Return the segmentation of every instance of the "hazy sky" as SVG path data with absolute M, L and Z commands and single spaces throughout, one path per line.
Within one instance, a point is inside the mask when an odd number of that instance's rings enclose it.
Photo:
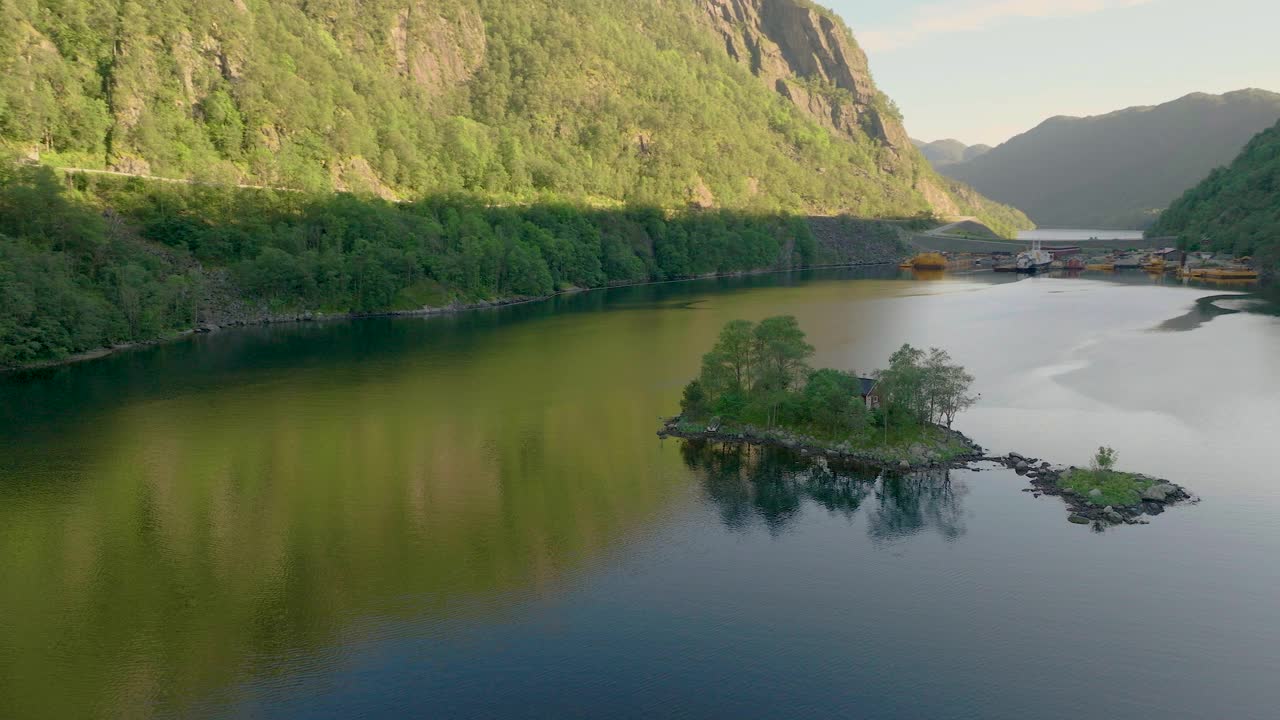
M 903 110 L 910 135 L 926 141 L 955 137 L 967 143 L 996 144 L 1054 115 L 1092 115 L 1134 105 L 1156 104 L 1196 91 L 1218 93 L 1252 86 L 1280 92 L 1280 0 L 824 0 L 843 16 L 869 55 L 876 82 Z

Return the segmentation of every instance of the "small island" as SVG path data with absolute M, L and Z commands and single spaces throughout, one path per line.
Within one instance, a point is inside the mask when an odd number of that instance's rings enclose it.
M 1116 453 L 1111 447 L 1099 447 L 1088 468 L 1070 467 L 1064 469 L 1014 452 L 997 460 L 1030 479 L 1032 487 L 1025 490 L 1037 496 L 1046 495 L 1063 497 L 1070 512 L 1068 520 L 1076 524 L 1101 526 L 1123 524 L 1145 524 L 1144 515 L 1158 515 L 1169 505 L 1187 501 L 1197 501 L 1185 488 L 1171 482 L 1141 474 L 1115 470 Z
M 1056 495 L 1067 501 L 1070 522 L 1096 526 L 1143 523 L 1139 516 L 1160 514 L 1164 506 L 1193 498 L 1184 488 L 1164 480 L 1114 470 L 1115 451 L 1101 447 L 1089 468 L 1063 467 L 1016 453 L 997 457 L 986 456 L 982 447 L 951 427 L 956 416 L 979 400 L 971 391 L 973 376 L 941 349 L 922 350 L 906 344 L 891 355 L 887 368 L 863 374 L 828 368 L 814 369 L 808 363 L 814 352 L 794 316 L 775 316 L 756 323 L 738 319 L 725 325 L 711 351 L 703 355 L 700 374 L 683 389 L 680 415 L 665 420 L 657 435 L 696 441 L 783 447 L 807 456 L 874 466 L 889 472 L 909 472 L 929 469 L 970 467 L 975 461 L 995 461 L 1031 479 L 1035 496 Z
M 807 364 L 814 351 L 793 316 L 777 316 L 754 324 L 744 320 L 734 320 L 723 327 L 715 347 L 702 358 L 701 374 L 684 388 L 680 416 L 667 420 L 660 435 L 772 445 L 905 470 L 959 463 L 982 458 L 982 448 L 949 427 L 957 414 L 977 401 L 968 393 L 974 378 L 939 348 L 927 352 L 905 344 L 891 356 L 889 367 L 864 376 L 835 369 L 813 369 Z

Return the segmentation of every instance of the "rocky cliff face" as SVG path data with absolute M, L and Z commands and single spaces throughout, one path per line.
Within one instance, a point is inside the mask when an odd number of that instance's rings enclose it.
M 972 197 L 954 198 L 955 186 L 920 170 L 927 165 L 910 139 L 899 116 L 872 80 L 866 55 L 840 20 L 802 0 L 698 0 L 713 31 L 722 38 L 729 57 L 748 67 L 756 77 L 827 128 L 853 138 L 867 136 L 885 150 L 880 159 L 881 169 L 908 180 L 938 215 L 947 216 L 964 215 L 981 198 L 971 192 Z
M 431 96 L 436 96 L 471 79 L 484 61 L 487 42 L 483 21 L 477 8 L 464 6 L 458 9 L 452 19 L 443 18 L 426 0 L 415 0 L 395 13 L 387 33 L 387 40 L 394 57 L 394 67 L 399 74 L 426 89 Z
M 866 56 L 838 19 L 799 0 L 699 0 L 713 29 L 723 38 L 727 54 L 744 65 L 762 81 L 829 128 L 847 134 L 863 133 L 898 153 L 909 152 L 911 144 L 900 120 L 888 110 L 888 104 L 872 81 Z

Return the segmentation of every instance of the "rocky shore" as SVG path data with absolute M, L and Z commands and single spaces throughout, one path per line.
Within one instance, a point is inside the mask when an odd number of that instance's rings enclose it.
M 1103 493 L 1098 487 L 1082 493 L 1064 483 L 1064 478 L 1082 468 L 1057 466 L 1043 460 L 1014 452 L 1001 456 L 987 456 L 981 446 L 960 432 L 941 427 L 933 428 L 938 434 L 933 442 L 871 449 L 855 448 L 846 443 L 830 443 L 781 429 L 763 429 L 750 426 L 721 428 L 716 422 L 705 427 L 683 425 L 678 417 L 665 419 L 657 434 L 661 438 L 675 437 L 691 441 L 782 448 L 813 458 L 854 463 L 886 471 L 906 473 L 934 469 L 980 469 L 972 464 L 982 461 L 997 463 L 1013 470 L 1030 481 L 1031 487 L 1023 489 L 1036 497 L 1053 496 L 1062 498 L 1067 506 L 1069 522 L 1101 529 L 1110 526 L 1148 524 L 1147 516 L 1160 515 L 1168 506 L 1199 500 L 1183 487 L 1169 481 L 1142 475 L 1122 475 L 1133 480 L 1136 502 L 1100 504 Z
M 666 418 L 657 434 L 660 438 L 675 437 L 692 440 L 783 448 L 797 452 L 802 455 L 823 457 L 904 472 L 928 469 L 962 468 L 974 461 L 984 459 L 983 448 L 959 432 L 939 426 L 932 427 L 935 437 L 902 447 L 894 446 L 879 448 L 855 448 L 849 442 L 832 443 L 779 428 L 764 429 L 751 426 L 720 427 L 718 423 L 701 428 L 681 425 L 678 418 Z
M 1101 505 L 1102 490 L 1096 487 L 1083 494 L 1063 482 L 1067 475 L 1082 469 L 1074 467 L 1055 466 L 1046 461 L 1016 453 L 1011 453 L 1005 456 L 988 458 L 1016 471 L 1019 475 L 1027 477 L 1032 485 L 1023 492 L 1030 492 L 1037 498 L 1044 495 L 1061 497 L 1067 505 L 1069 522 L 1101 528 L 1106 526 L 1125 524 L 1147 524 L 1146 516 L 1160 515 L 1168 506 L 1184 502 L 1195 502 L 1199 500 L 1183 487 L 1169 481 L 1142 475 L 1135 475 L 1136 485 L 1141 488 L 1134 503 Z

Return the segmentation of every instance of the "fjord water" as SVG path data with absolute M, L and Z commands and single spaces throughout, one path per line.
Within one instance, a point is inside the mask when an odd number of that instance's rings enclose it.
M 1280 323 L 1273 304 L 1228 290 L 1153 284 L 1145 276 L 1107 280 L 966 275 L 929 282 L 880 272 L 833 271 L 621 289 L 454 317 L 381 319 L 230 331 L 0 383 L 0 717 L 637 717 L 644 716 L 1024 718 L 1271 718 L 1280 704 L 1280 490 L 1275 478 L 1280 432 Z M 794 313 L 818 349 L 814 364 L 868 371 L 904 341 L 945 347 L 975 374 L 982 400 L 957 426 L 988 447 L 1080 463 L 1101 443 L 1117 448 L 1121 466 L 1165 476 L 1199 493 L 1203 503 L 1170 510 L 1144 526 L 1095 531 L 1068 524 L 1061 501 L 1020 492 L 1026 481 L 1004 469 L 902 478 L 820 479 L 782 457 L 697 452 L 653 435 L 723 322 Z

